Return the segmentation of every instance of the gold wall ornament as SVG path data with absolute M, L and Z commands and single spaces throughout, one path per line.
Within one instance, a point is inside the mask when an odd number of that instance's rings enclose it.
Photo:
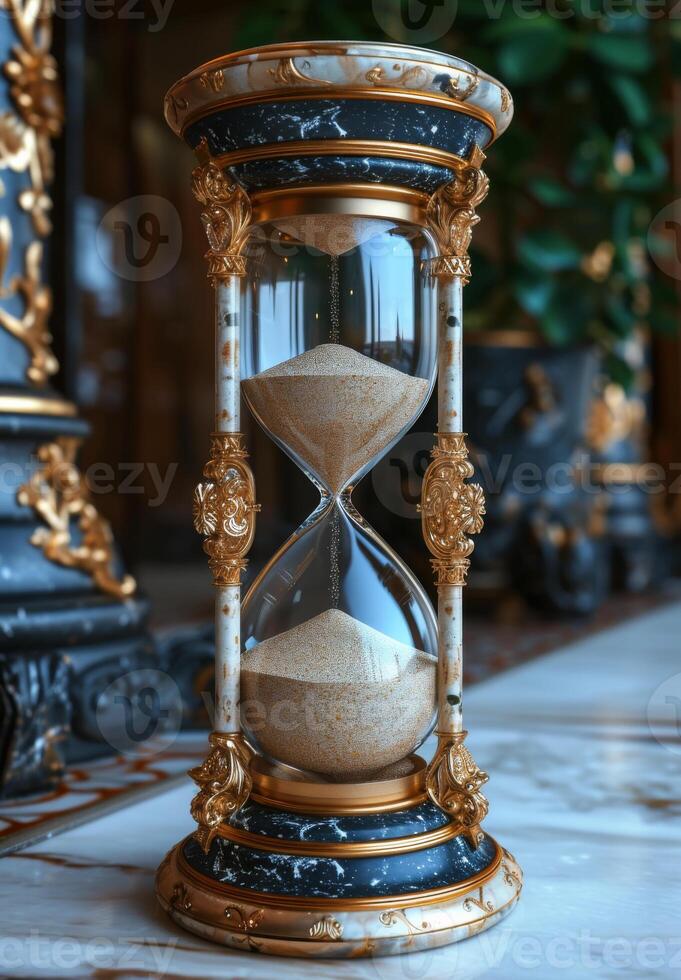
M 210 753 L 201 765 L 190 770 L 189 775 L 200 789 L 191 802 L 191 815 L 199 826 L 194 836 L 206 854 L 222 822 L 240 809 L 249 797 L 252 784 L 249 768 L 252 753 L 241 733 L 213 733 L 209 736 Z
M 246 460 L 247 456 L 242 433 L 213 433 L 211 445 L 211 456 L 203 471 L 206 480 L 197 485 L 194 495 L 194 526 L 197 532 L 205 537 L 204 546 L 216 586 L 239 585 L 246 565 L 245 556 L 252 545 L 255 532 L 255 515 L 261 508 L 255 501 L 255 483 L 252 471 Z
M 119 599 L 131 596 L 136 590 L 135 580 L 128 575 L 118 579 L 113 570 L 113 537 L 109 523 L 101 516 L 89 500 L 89 493 L 85 480 L 75 464 L 75 456 L 81 440 L 71 437 L 60 437 L 53 443 L 41 445 L 37 454 L 40 464 L 28 481 L 19 488 L 17 498 L 20 505 L 32 508 L 46 526 L 38 528 L 31 537 L 31 543 L 42 549 L 47 559 L 57 564 L 84 572 L 89 575 L 100 590 Z M 72 533 L 72 520 L 76 520 L 80 539 L 75 543 Z
M 315 923 L 310 927 L 309 934 L 312 939 L 336 941 L 340 941 L 343 934 L 343 927 L 334 916 L 326 916 Z
M 465 285 L 470 280 L 470 265 L 468 251 L 472 237 L 472 229 L 480 220 L 474 209 L 486 198 L 489 188 L 489 180 L 485 173 L 476 166 L 471 164 L 459 168 L 454 179 L 434 192 L 428 204 L 427 211 L 428 224 L 435 237 L 440 253 L 431 263 L 431 271 L 434 276 L 446 278 L 460 277 Z M 480 159 L 476 153 L 474 159 Z
M 468 559 L 474 548 L 474 542 L 467 536 L 482 531 L 485 509 L 484 493 L 480 485 L 464 482 L 475 473 L 469 458 L 464 433 L 438 433 L 436 444 L 431 453 L 432 459 L 424 477 L 421 501 L 418 509 L 421 514 L 424 540 L 434 558 L 431 563 L 436 573 L 438 584 L 464 585 L 469 563 Z
M 28 174 L 29 184 L 20 190 L 17 199 L 20 208 L 30 214 L 35 234 L 43 238 L 52 230 L 49 215 L 52 203 L 45 189 L 53 174 L 53 156 L 50 139 L 60 133 L 63 123 L 63 105 L 56 63 L 50 54 L 52 6 L 44 0 L 0 0 L 0 10 L 6 11 L 18 39 L 3 69 L 10 82 L 10 94 L 15 111 L 7 110 L 0 115 L 0 168 Z M 4 274 L 9 261 L 13 235 L 11 221 L 6 216 L 0 219 L 0 298 L 4 300 L 20 294 L 26 307 L 20 317 L 0 309 L 0 325 L 26 346 L 31 357 L 26 377 L 35 384 L 42 385 L 58 370 L 58 363 L 50 349 L 51 338 L 46 327 L 51 308 L 51 292 L 41 281 L 42 248 L 37 241 L 31 242 L 24 252 L 24 273 L 5 285 Z M 0 180 L 0 196 L 6 192 Z
M 209 244 L 209 249 L 205 256 L 208 262 L 208 277 L 214 286 L 233 275 L 243 276 L 247 273 L 243 252 L 247 241 L 252 215 L 250 201 L 244 189 L 237 182 L 231 182 L 214 162 L 210 161 L 195 168 L 192 174 L 192 188 L 194 196 L 204 208 L 201 217 Z
M 426 788 L 431 801 L 460 824 L 462 832 L 469 840 L 473 847 L 477 847 L 483 836 L 479 825 L 488 813 L 488 802 L 480 790 L 489 778 L 486 772 L 480 770 L 464 743 L 467 731 L 449 735 L 439 735 L 437 752 L 429 766 L 426 779 Z
M 25 251 L 25 273 L 13 279 L 7 288 L 1 287 L 5 265 L 11 243 L 11 232 L 4 223 L 0 228 L 0 299 L 19 294 L 24 300 L 24 309 L 21 316 L 15 316 L 0 306 L 0 326 L 23 343 L 29 353 L 30 361 L 26 376 L 37 385 L 43 385 L 50 376 L 58 371 L 59 365 L 50 347 L 52 338 L 47 325 L 51 311 L 52 301 L 51 290 L 41 282 L 41 269 L 43 250 L 41 242 L 32 242 Z

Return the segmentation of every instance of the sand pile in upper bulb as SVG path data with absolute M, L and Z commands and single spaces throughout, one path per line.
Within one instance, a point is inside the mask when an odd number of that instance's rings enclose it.
M 331 256 L 340 256 L 374 237 L 387 231 L 394 226 L 390 222 L 373 218 L 369 219 L 360 217 L 343 215 L 303 215 L 289 217 L 273 223 L 278 230 L 292 236 L 301 242 Z
M 259 718 L 253 727 L 256 740 L 265 752 L 280 761 L 300 769 L 321 773 L 337 780 L 368 779 L 407 756 L 419 743 L 432 721 L 436 696 L 436 659 L 420 650 L 401 643 L 337 609 L 329 609 L 298 626 L 262 642 L 244 654 L 242 662 L 241 697 L 247 716 Z
M 341 344 L 324 344 L 241 382 L 249 405 L 266 427 L 312 469 L 331 492 L 336 493 L 404 429 L 415 417 L 428 392 L 430 382 L 421 378 L 413 378 Z

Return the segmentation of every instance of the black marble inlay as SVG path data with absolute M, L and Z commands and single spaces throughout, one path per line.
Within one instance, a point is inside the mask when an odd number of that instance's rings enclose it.
M 305 156 L 292 158 L 278 157 L 236 165 L 230 168 L 235 178 L 249 190 L 259 190 L 276 187 L 323 183 L 354 182 L 384 183 L 416 189 L 431 194 L 439 187 L 453 178 L 453 172 L 448 168 L 409 160 L 374 157 L 326 156 Z
M 484 122 L 452 109 L 388 100 L 355 99 L 335 100 L 298 99 L 284 102 L 242 105 L 217 111 L 197 121 L 187 128 L 186 139 L 193 148 L 205 137 L 213 156 L 244 148 L 302 140 L 365 139 L 406 142 L 445 150 L 467 158 L 475 144 L 484 149 L 492 138 L 492 131 Z
M 252 833 L 293 841 L 349 842 L 391 839 L 425 833 L 439 828 L 449 823 L 449 818 L 431 802 L 425 802 L 407 810 L 374 814 L 347 816 L 319 816 L 299 814 L 280 810 L 249 801 L 229 820 L 232 826 Z
M 193 837 L 186 841 L 183 850 L 185 859 L 196 871 L 213 879 L 239 888 L 279 895 L 317 897 L 321 898 L 372 897 L 409 894 L 458 883 L 485 869 L 494 859 L 496 847 L 492 839 L 485 836 L 477 849 L 473 849 L 466 838 L 460 836 L 436 847 L 392 856 L 372 856 L 354 859 L 298 856 L 261 851 L 235 844 L 223 838 L 216 838 L 207 856 Z

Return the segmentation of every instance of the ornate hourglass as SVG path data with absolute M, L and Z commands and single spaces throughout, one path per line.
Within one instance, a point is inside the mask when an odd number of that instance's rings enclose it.
M 162 906 L 183 926 L 226 945 L 289 955 L 330 956 L 392 953 L 450 943 L 497 922 L 517 901 L 522 881 L 515 860 L 480 827 L 489 807 L 480 789 L 487 778 L 466 747 L 462 713 L 461 604 L 469 558 L 485 510 L 482 492 L 474 482 L 461 426 L 461 292 L 470 275 L 468 245 L 488 183 L 481 169 L 485 148 L 510 122 L 511 101 L 503 86 L 459 59 L 402 46 L 321 42 L 256 49 L 208 63 L 175 85 L 166 99 L 167 120 L 198 152 L 193 182 L 208 240 L 208 273 L 215 290 L 216 403 L 212 453 L 194 497 L 195 526 L 203 536 L 216 588 L 215 720 L 208 757 L 190 773 L 199 787 L 191 808 L 198 828 L 168 855 L 159 869 L 157 889 Z M 417 578 L 353 507 L 352 489 L 420 416 L 438 376 L 438 433 L 422 491 L 421 519 L 439 590 L 437 615 Z M 240 586 L 259 508 L 240 424 L 241 396 L 264 431 L 306 474 L 319 491 L 319 505 L 260 571 L 244 598 Z

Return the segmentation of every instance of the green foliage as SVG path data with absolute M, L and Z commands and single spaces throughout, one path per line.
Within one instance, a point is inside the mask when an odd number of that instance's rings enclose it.
M 641 324 L 665 331 L 676 329 L 675 294 L 669 281 L 651 262 L 645 245 L 648 228 L 656 213 L 673 198 L 668 162 L 672 114 L 666 104 L 674 77 L 681 77 L 681 20 L 660 17 L 661 5 L 653 0 L 554 0 L 551 4 L 518 0 L 458 0 L 456 18 L 450 32 L 431 46 L 462 56 L 503 80 L 515 95 L 515 117 L 510 129 L 491 150 L 486 166 L 491 178 L 491 195 L 480 211 L 486 226 L 484 242 L 473 255 L 474 277 L 466 292 L 467 324 L 474 328 L 536 328 L 556 345 L 595 340 L 603 347 L 612 377 L 625 382 L 632 374 L 621 353 L 632 330 Z M 393 40 L 399 37 L 401 0 L 395 0 L 395 37 L 384 38 L 367 0 L 321 3 L 311 0 L 262 0 L 251 8 L 243 8 L 239 26 L 239 46 L 276 41 L 323 38 Z

